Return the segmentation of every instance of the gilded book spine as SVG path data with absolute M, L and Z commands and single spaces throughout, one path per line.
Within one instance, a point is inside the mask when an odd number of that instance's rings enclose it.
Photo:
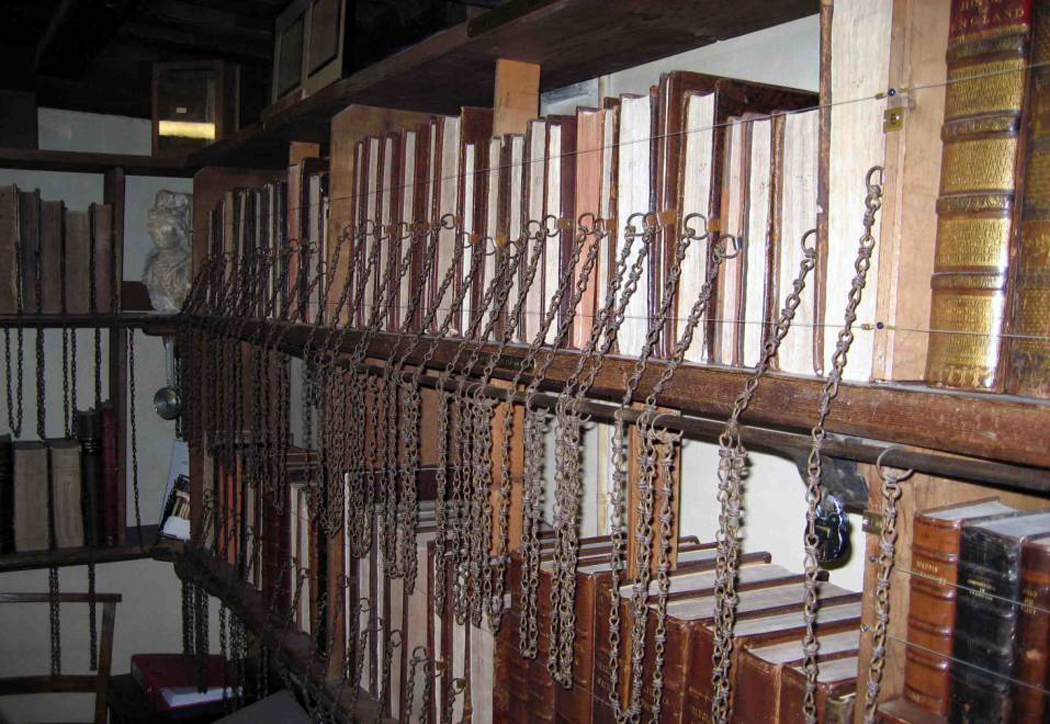
M 1011 263 L 1013 272 L 1013 292 L 1011 326 L 1012 335 L 1007 344 L 1007 391 L 1023 395 L 1050 399 L 1050 68 L 1045 65 L 1050 62 L 1050 10 L 1041 5 L 1035 12 L 1032 46 L 1032 67 L 1028 90 L 1029 114 L 1025 130 L 1026 164 L 1018 243 Z
M 926 377 L 929 384 L 964 389 L 996 390 L 1002 388 L 1002 336 L 1007 315 L 1008 269 L 1017 185 L 1021 117 L 1027 79 L 1026 66 L 1031 18 L 1031 0 L 953 0 L 947 60 L 948 64 L 940 187 L 930 322 L 930 336 Z

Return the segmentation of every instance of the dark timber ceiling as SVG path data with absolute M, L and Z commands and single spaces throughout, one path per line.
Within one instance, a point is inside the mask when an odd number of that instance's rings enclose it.
M 268 98 L 274 20 L 289 0 L 0 0 L 0 89 L 35 90 L 39 106 L 146 117 L 150 115 L 151 66 L 155 61 L 226 60 L 241 64 L 243 122 L 250 122 Z M 363 67 L 371 61 L 465 19 L 468 5 L 486 9 L 502 3 L 494 0 L 348 0 L 354 8 L 356 45 L 354 55 L 354 67 Z

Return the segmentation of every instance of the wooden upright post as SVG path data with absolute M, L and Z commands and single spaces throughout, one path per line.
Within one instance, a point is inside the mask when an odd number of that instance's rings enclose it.
M 498 59 L 496 68 L 494 99 L 493 136 L 508 134 L 525 134 L 529 120 L 536 118 L 539 113 L 539 65 L 504 59 Z M 502 464 L 498 451 L 504 415 L 510 414 L 514 416 L 510 449 L 511 497 L 509 523 L 509 546 L 512 551 L 520 548 L 522 535 L 522 483 L 524 464 L 522 439 L 524 410 L 519 406 L 501 405 L 497 406 L 493 419 L 493 485 L 492 500 L 495 505 L 497 492 L 502 482 L 499 472 Z M 506 381 L 494 380 L 490 383 L 497 386 L 508 386 Z
M 127 515 L 126 506 L 127 474 L 126 455 L 127 447 L 128 371 L 127 348 L 127 330 L 119 328 L 110 328 L 109 335 L 108 381 L 110 394 L 110 401 L 114 408 L 117 427 L 116 441 L 117 459 L 117 539 L 119 544 L 126 543 Z M 120 313 L 122 299 L 124 222 L 125 216 L 125 174 L 122 168 L 112 168 L 104 174 L 103 201 L 113 208 L 112 228 L 113 260 L 115 272 L 113 279 L 116 295 L 116 308 L 110 311 L 115 314 Z

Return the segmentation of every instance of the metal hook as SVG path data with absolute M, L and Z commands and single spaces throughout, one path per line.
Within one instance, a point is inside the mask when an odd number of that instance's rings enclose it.
M 876 471 L 880 478 L 884 481 L 890 480 L 898 482 L 909 477 L 914 473 L 914 469 L 908 469 L 901 473 L 893 473 L 885 469 L 884 460 L 888 453 L 900 449 L 898 446 L 892 446 L 883 450 L 879 455 L 875 463 Z
M 814 228 L 806 231 L 801 238 L 801 245 L 804 253 L 807 257 L 816 256 L 816 248 L 815 244 L 811 247 L 807 245 L 807 241 L 811 236 L 815 237 L 818 229 Z
M 884 182 L 884 171 L 883 167 L 879 165 L 875 165 L 868 170 L 865 177 L 865 184 L 869 191 L 882 188 Z M 876 173 L 878 173 L 879 179 L 877 184 L 872 184 L 872 176 Z
M 722 260 L 731 259 L 737 257 L 743 249 L 745 243 L 737 236 L 728 234 L 724 234 L 719 236 L 713 247 L 714 254 Z M 732 250 L 727 249 L 727 244 L 731 246 Z
M 625 227 L 625 236 L 629 236 L 629 238 L 633 238 L 639 234 L 634 222 L 634 219 L 639 218 L 641 222 L 643 230 L 645 229 L 646 221 L 646 213 L 640 212 L 635 212 L 628 217 Z

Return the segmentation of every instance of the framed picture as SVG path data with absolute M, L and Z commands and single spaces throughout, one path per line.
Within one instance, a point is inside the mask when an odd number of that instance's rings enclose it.
M 152 91 L 152 146 L 154 155 L 183 155 L 231 134 L 239 129 L 239 66 L 222 61 L 189 61 L 182 62 L 154 63 L 153 68 Z
M 272 104 L 293 102 L 313 93 L 343 77 L 349 70 L 349 57 L 347 45 L 353 20 L 348 14 L 348 0 L 294 0 L 275 21 Z

